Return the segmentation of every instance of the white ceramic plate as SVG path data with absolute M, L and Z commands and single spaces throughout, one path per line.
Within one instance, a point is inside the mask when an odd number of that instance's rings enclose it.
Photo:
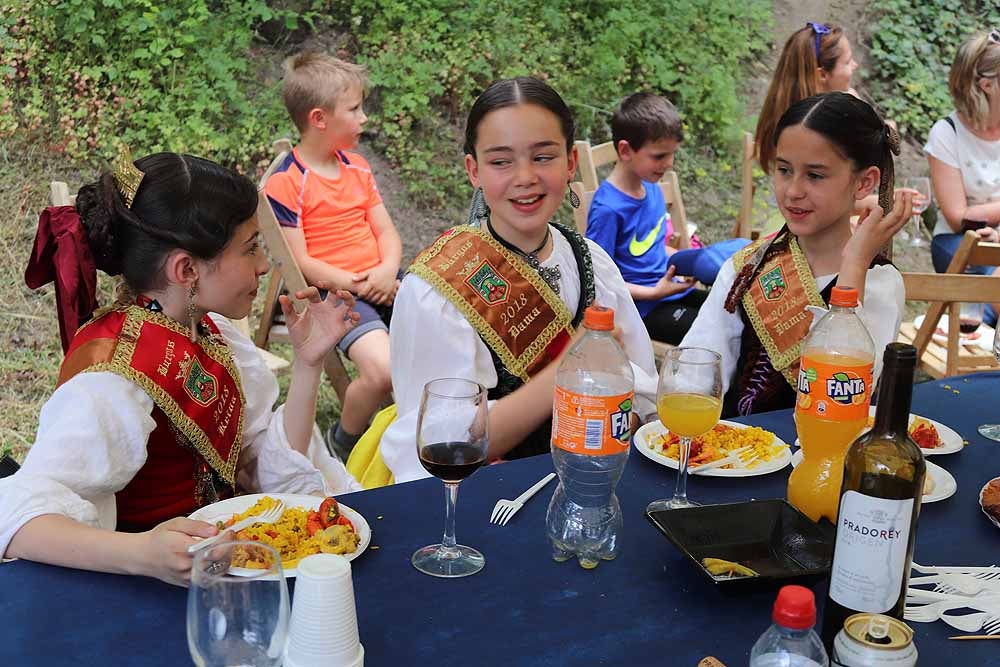
M 960 334 L 959 339 L 960 345 L 979 347 L 987 352 L 992 352 L 993 328 L 983 323 L 976 331 L 968 335 Z M 946 312 L 940 319 L 934 333 L 932 335 L 932 339 L 941 345 L 946 346 L 949 323 L 948 325 L 949 320 Z M 926 315 L 920 315 L 914 318 L 913 324 L 915 329 L 919 329 L 922 325 Z
M 934 483 L 933 491 L 929 494 L 925 494 L 922 499 L 922 504 L 936 502 L 950 497 L 956 493 L 957 489 L 957 483 L 953 476 L 946 470 L 940 466 L 929 461 L 925 461 L 926 465 L 926 474 L 930 476 Z M 793 468 L 797 466 L 803 459 L 802 449 L 798 449 L 792 456 L 791 461 Z
M 318 509 L 324 498 L 318 496 L 293 494 L 268 493 L 270 494 L 253 494 L 235 497 L 203 507 L 191 514 L 189 518 L 213 523 L 217 521 L 226 521 L 236 514 L 244 512 L 265 496 L 284 502 L 287 508 L 305 508 L 313 510 Z M 360 555 L 369 546 L 371 539 L 371 528 L 362 515 L 346 505 L 339 503 L 340 510 L 352 523 L 359 537 L 358 548 L 352 553 L 343 555 L 346 559 L 352 560 Z M 243 568 L 231 568 L 229 573 L 237 575 L 247 575 L 260 572 L 257 570 Z M 297 568 L 287 568 L 284 572 L 286 578 L 297 576 Z
M 748 477 L 768 474 L 785 468 L 791 462 L 791 453 L 786 443 L 775 435 L 773 444 L 785 447 L 783 453 L 750 469 L 730 469 L 714 468 L 699 474 L 697 467 L 689 468 L 689 474 L 713 477 Z M 639 452 L 651 460 L 672 469 L 678 469 L 678 460 L 669 458 L 653 448 L 652 440 L 653 436 L 662 436 L 670 432 L 660 422 L 656 421 L 645 424 L 636 433 L 633 439 L 635 447 Z M 723 420 L 718 423 L 741 429 L 747 429 L 748 425 Z
M 980 500 L 980 505 L 983 512 L 989 519 L 993 524 L 1000 528 L 1000 521 L 995 517 L 987 512 L 983 506 L 982 496 L 985 491 L 987 487 L 990 483 L 995 481 L 1000 480 L 1000 477 L 992 479 L 981 489 L 979 498 Z
M 920 448 L 925 456 L 931 456 L 955 453 L 963 449 L 964 445 L 963 438 L 955 431 L 949 427 L 935 420 L 920 416 L 930 422 L 937 430 L 942 443 L 939 447 L 933 448 Z M 912 413 L 908 416 L 910 425 L 918 415 Z M 870 409 L 869 414 L 874 416 L 876 408 L 873 405 Z M 800 443 L 797 438 L 794 443 L 795 448 L 800 448 Z

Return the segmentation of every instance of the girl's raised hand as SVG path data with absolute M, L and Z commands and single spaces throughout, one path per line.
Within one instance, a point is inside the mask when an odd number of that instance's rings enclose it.
M 844 259 L 856 261 L 867 269 L 873 258 L 891 241 L 894 236 L 911 218 L 913 197 L 912 190 L 900 190 L 895 192 L 893 207 L 886 216 L 878 205 L 868 211 L 867 215 L 860 220 L 854 233 L 844 248 Z
M 355 327 L 361 316 L 352 310 L 354 299 L 350 292 L 343 290 L 330 291 L 325 299 L 321 299 L 317 287 L 311 287 L 295 293 L 295 298 L 307 302 L 306 308 L 301 313 L 296 313 L 289 296 L 282 295 L 279 299 L 287 324 L 290 338 L 297 361 L 312 366 L 321 367 L 327 355 L 349 330 Z M 326 288 L 325 284 L 318 283 L 319 288 Z

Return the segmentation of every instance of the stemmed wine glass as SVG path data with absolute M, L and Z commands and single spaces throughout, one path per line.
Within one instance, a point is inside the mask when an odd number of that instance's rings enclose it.
M 928 177 L 910 177 L 903 180 L 903 187 L 912 189 L 918 193 L 913 197 L 912 208 L 913 233 L 910 238 L 910 244 L 915 247 L 927 246 L 927 242 L 923 239 L 922 220 L 922 214 L 929 206 L 932 200 L 930 181 Z
M 657 409 L 660 420 L 667 429 L 680 437 L 678 459 L 678 473 L 674 497 L 669 500 L 656 500 L 647 506 L 647 512 L 697 506 L 687 498 L 686 487 L 691 439 L 709 432 L 719 420 L 722 404 L 721 355 L 708 349 L 693 347 L 680 347 L 668 351 L 661 367 L 657 392 Z
M 994 423 L 980 425 L 977 429 L 980 435 L 988 439 L 996 442 L 1000 442 L 1000 424 Z M 1000 322 L 998 322 L 995 328 L 995 332 L 992 349 L 995 359 L 1000 363 Z
M 287 636 L 289 616 L 289 598 L 279 554 L 274 548 L 257 542 L 232 541 L 205 548 L 194 556 L 187 606 L 187 635 L 189 650 L 196 667 L 276 667 L 281 664 Z M 239 576 L 230 572 L 231 566 L 249 560 L 264 566 L 259 569 L 241 569 Z
M 462 577 L 477 573 L 484 567 L 485 559 L 480 552 L 470 547 L 457 544 L 455 536 L 455 514 L 459 482 L 472 474 L 486 461 L 488 446 L 487 426 L 488 422 L 486 389 L 481 385 L 466 379 L 444 378 L 430 381 L 424 387 L 417 420 L 417 451 L 420 462 L 427 471 L 444 482 L 446 494 L 445 532 L 441 543 L 427 546 L 415 551 L 411 560 L 415 568 L 426 574 L 447 578 Z

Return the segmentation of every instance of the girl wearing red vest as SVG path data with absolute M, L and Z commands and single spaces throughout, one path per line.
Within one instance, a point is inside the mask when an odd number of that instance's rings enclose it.
M 325 355 L 356 322 L 346 291 L 321 301 L 315 287 L 295 295 L 309 304 L 300 315 L 281 297 L 295 354 L 287 405 L 272 410 L 279 389 L 251 343 L 228 320 L 247 316 L 268 263 L 257 240 L 257 190 L 246 178 L 204 159 L 170 153 L 152 154 L 133 163 L 127 153 L 116 161 L 115 170 L 81 189 L 74 207 L 47 208 L 40 223 L 28 279 L 48 273 L 55 281 L 62 326 L 88 318 L 93 301 L 94 268 L 123 277 L 123 293 L 112 307 L 97 311 L 73 336 L 72 327 L 63 326 L 64 343 L 71 338 L 55 392 L 42 408 L 37 438 L 19 472 L 0 481 L 0 555 L 107 572 L 141 574 L 184 585 L 190 576 L 189 544 L 218 532 L 211 524 L 182 518 L 199 507 L 243 491 L 327 494 L 360 489 L 340 463 L 327 456 L 314 421 L 317 389 Z

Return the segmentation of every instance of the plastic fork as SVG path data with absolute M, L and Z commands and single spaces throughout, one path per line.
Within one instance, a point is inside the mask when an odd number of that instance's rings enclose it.
M 753 455 L 747 459 L 741 457 L 752 450 L 752 446 L 747 446 L 739 449 L 733 450 L 726 456 L 718 460 L 695 466 L 689 468 L 691 474 L 697 474 L 704 471 L 721 467 L 730 464 L 740 467 L 747 467 L 759 457 Z
M 1000 572 L 1000 567 L 995 565 L 986 567 L 939 566 L 924 566 L 914 562 L 911 562 L 912 569 L 923 574 L 950 574 L 952 573 L 965 574 L 979 578 L 990 578 L 990 576 Z
M 284 502 L 278 501 L 276 505 L 258 515 L 249 517 L 238 522 L 216 535 L 202 540 L 191 545 L 187 549 L 188 553 L 194 553 L 218 541 L 224 533 L 231 532 L 235 533 L 256 523 L 269 524 L 273 523 L 280 518 L 284 511 Z
M 523 506 L 527 501 L 555 477 L 555 473 L 550 473 L 524 492 L 513 501 L 505 499 L 498 500 L 494 507 L 491 515 L 490 522 L 504 527 L 509 521 Z
M 941 614 L 940 620 L 952 627 L 965 632 L 976 632 L 981 631 L 985 634 L 991 635 L 1000 634 L 1000 615 L 995 613 L 983 612 L 961 615 Z
M 955 609 L 968 608 L 989 613 L 996 616 L 1000 609 L 1000 599 L 995 598 L 959 598 L 954 597 L 916 607 L 905 607 L 903 619 L 916 622 L 931 622 L 939 620 L 944 612 Z

